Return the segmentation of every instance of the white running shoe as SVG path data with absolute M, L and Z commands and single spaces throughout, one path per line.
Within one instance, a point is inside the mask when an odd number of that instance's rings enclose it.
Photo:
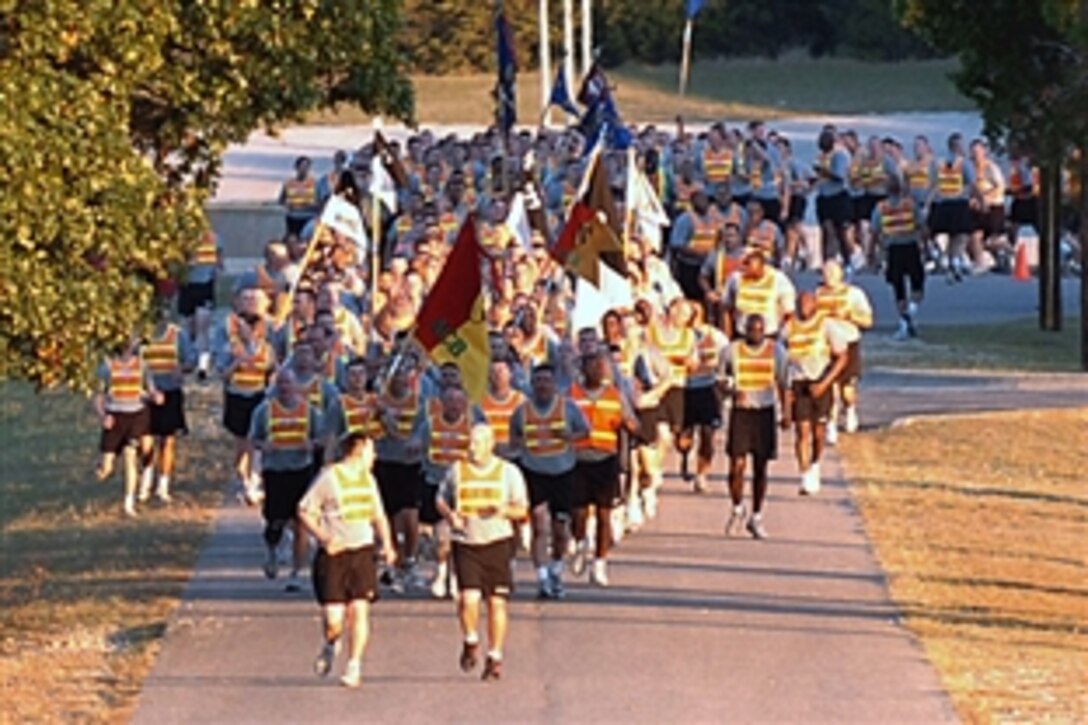
M 356 660 L 349 660 L 346 665 L 344 673 L 340 679 L 341 684 L 346 687 L 352 688 L 356 688 L 360 686 L 362 681 L 361 672 L 361 663 Z
M 736 537 L 743 534 L 746 517 L 746 511 L 743 505 L 733 508 L 725 526 L 725 535 L 728 537 Z
M 624 537 L 625 533 L 625 507 L 616 507 L 612 509 L 610 516 L 611 520 L 611 531 L 614 543 L 618 545 Z
M 825 438 L 827 445 L 832 446 L 837 445 L 838 439 L 838 427 L 836 421 L 832 420 L 827 423 Z
M 440 567 L 430 587 L 432 597 L 436 599 L 443 599 L 447 598 L 449 591 L 447 579 L 447 572 Z
M 646 520 L 653 520 L 657 515 L 658 505 L 657 496 L 657 492 L 655 488 L 651 487 L 644 491 L 643 496 L 643 506 Z
M 905 341 L 910 338 L 909 325 L 906 319 L 900 318 L 896 332 L 892 336 L 893 341 Z
M 574 553 L 570 561 L 570 567 L 572 575 L 576 577 L 580 577 L 585 574 L 587 562 L 589 544 L 588 540 L 583 539 L 576 544 Z
M 137 514 L 135 506 L 135 502 L 132 496 L 126 496 L 123 503 L 123 512 L 126 517 L 136 517 Z
M 820 491 L 819 471 L 818 466 L 814 464 L 802 472 L 800 494 L 803 495 L 814 495 Z
M 642 525 L 644 521 L 642 508 L 637 499 L 628 504 L 626 512 L 626 520 L 625 525 L 628 532 L 637 531 Z
M 601 587 L 609 587 L 609 581 L 607 571 L 607 560 L 603 559 L 594 560 L 590 574 L 590 582 L 595 585 Z
M 859 427 L 859 419 L 856 406 L 848 406 L 845 411 L 845 432 L 850 433 L 856 433 Z

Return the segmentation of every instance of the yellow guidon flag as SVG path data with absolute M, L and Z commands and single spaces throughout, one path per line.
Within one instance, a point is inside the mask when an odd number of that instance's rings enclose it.
M 480 402 L 486 392 L 490 360 L 490 350 L 481 267 L 484 256 L 477 239 L 474 214 L 468 214 L 443 269 L 417 315 L 414 337 L 436 364 L 452 362 L 459 368 L 468 395 L 473 402 Z

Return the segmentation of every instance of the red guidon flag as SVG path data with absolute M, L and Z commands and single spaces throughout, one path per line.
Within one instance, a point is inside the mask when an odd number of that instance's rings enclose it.
M 486 392 L 490 359 L 490 351 L 484 292 L 481 274 L 481 265 L 485 258 L 477 239 L 474 214 L 469 214 L 464 221 L 455 244 L 439 277 L 423 304 L 417 317 L 414 337 L 437 365 L 449 362 L 458 365 L 469 397 L 475 402 L 480 402 Z

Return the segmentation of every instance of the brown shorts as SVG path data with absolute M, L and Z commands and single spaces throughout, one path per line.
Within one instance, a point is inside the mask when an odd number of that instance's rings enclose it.
M 513 590 L 513 579 L 510 563 L 515 551 L 514 540 L 509 538 L 482 545 L 477 545 L 454 542 L 452 551 L 454 568 L 460 590 L 480 590 L 485 597 L 497 597 L 508 598 Z
M 319 550 L 312 565 L 312 580 L 315 596 L 319 604 L 345 604 L 359 600 L 371 602 L 377 599 L 377 577 L 374 546 L 367 546 L 330 555 L 323 550 Z

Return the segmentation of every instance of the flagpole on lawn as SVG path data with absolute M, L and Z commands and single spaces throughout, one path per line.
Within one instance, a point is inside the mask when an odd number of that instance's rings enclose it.
M 539 0 L 539 51 L 541 94 L 542 107 L 540 125 L 545 126 L 550 126 L 552 120 L 550 110 L 550 96 L 551 92 L 550 85 L 552 81 L 549 16 L 549 0 Z
M 373 179 L 372 177 L 371 198 L 371 237 L 370 322 L 371 341 L 377 340 L 377 313 L 378 279 L 380 272 L 380 261 L 382 241 L 381 216 L 381 201 L 379 197 L 373 190 Z M 376 138 L 383 125 L 381 117 L 375 117 L 372 122 L 372 126 L 375 136 L 373 153 L 378 154 Z
M 690 69 L 690 62 L 691 46 L 693 30 L 693 19 L 689 17 L 686 21 L 683 36 L 682 54 L 680 70 L 679 85 L 679 96 L 685 95 L 687 88 Z
M 563 6 L 564 56 L 563 60 L 566 85 L 568 89 L 574 88 L 575 71 L 574 62 L 573 17 L 573 0 L 563 0 Z
M 592 38 L 593 34 L 592 23 L 592 0 L 582 0 L 582 11 L 581 60 L 583 73 L 587 72 L 591 65 L 593 60 L 592 53 Z

